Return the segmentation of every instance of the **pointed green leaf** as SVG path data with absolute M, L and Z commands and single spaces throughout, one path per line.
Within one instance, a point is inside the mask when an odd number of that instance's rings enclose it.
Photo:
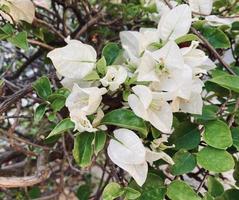
M 53 136 L 58 135 L 66 131 L 73 129 L 75 126 L 74 122 L 72 122 L 70 118 L 67 118 L 63 120 L 56 125 L 56 126 L 50 133 L 47 137 L 48 138 L 52 137 Z
M 93 146 L 94 134 L 86 132 L 85 132 L 78 134 L 75 139 L 74 143 L 73 156 L 77 164 L 81 167 L 88 167 L 91 163 L 92 158 L 93 154 Z
M 39 97 L 43 98 L 43 99 L 47 100 L 48 96 L 50 96 L 52 93 L 51 84 L 48 78 L 49 77 L 44 76 L 40 78 L 33 83 L 33 87 L 36 91 Z
M 106 114 L 102 120 L 101 123 L 107 125 L 113 125 L 119 127 L 125 128 L 133 130 L 138 131 L 142 134 L 142 137 L 147 137 L 148 131 L 145 123 L 144 120 L 138 117 L 131 111 L 127 109 L 117 109 Z

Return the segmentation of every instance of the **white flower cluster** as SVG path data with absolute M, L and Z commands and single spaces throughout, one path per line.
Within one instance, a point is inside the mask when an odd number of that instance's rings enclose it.
M 194 114 L 201 114 L 203 103 L 201 95 L 203 83 L 199 78 L 199 74 L 205 73 L 216 66 L 213 63 L 205 54 L 202 50 L 198 49 L 199 42 L 193 40 L 190 46 L 180 48 L 175 40 L 187 34 L 191 26 L 192 20 L 192 15 L 191 8 L 186 4 L 182 4 L 174 7 L 161 15 L 157 28 L 142 28 L 138 31 L 124 31 L 120 33 L 120 38 L 122 46 L 124 50 L 124 58 L 121 63 L 117 65 L 107 66 L 107 70 L 104 77 L 97 81 L 86 81 L 85 77 L 96 71 L 97 54 L 93 47 L 76 40 L 66 40 L 67 44 L 65 47 L 59 48 L 50 52 L 48 56 L 52 61 L 59 75 L 64 77 L 62 84 L 72 90 L 66 101 L 66 105 L 69 110 L 71 119 L 75 124 L 75 128 L 80 132 L 94 132 L 98 129 L 99 121 L 103 116 L 101 103 L 103 95 L 107 93 L 110 95 L 115 93 L 127 79 L 136 79 L 131 89 L 131 93 L 128 97 L 128 105 L 137 116 L 147 121 L 158 130 L 165 133 L 170 133 L 172 128 L 173 112 L 182 112 Z M 115 140 L 111 139 L 108 149 L 109 156 L 113 162 L 130 173 L 139 185 L 142 185 L 146 179 L 148 166 L 147 162 L 151 163 L 156 160 L 163 159 L 172 164 L 172 159 L 163 152 L 153 152 L 143 146 L 142 142 L 134 132 L 126 129 L 119 129 L 114 132 Z M 91 123 L 88 116 L 96 113 L 96 119 Z

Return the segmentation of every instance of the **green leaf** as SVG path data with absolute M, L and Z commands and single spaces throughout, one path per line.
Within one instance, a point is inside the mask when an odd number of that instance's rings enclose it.
M 204 147 L 197 155 L 197 163 L 203 167 L 204 168 L 212 172 L 216 172 L 217 173 L 229 171 L 229 170 L 233 169 L 235 164 L 232 156 L 227 151 L 213 148 L 211 147 Z
M 41 191 L 39 187 L 35 186 L 33 187 L 29 190 L 28 194 L 31 200 L 32 199 L 36 199 L 40 197 L 41 195 Z
M 128 185 L 141 193 L 141 196 L 136 200 L 164 200 L 164 199 L 166 192 L 166 188 L 164 184 L 164 181 L 160 176 L 153 173 L 148 173 L 148 175 L 146 181 L 142 187 L 138 186 L 135 181 L 133 181 Z
M 100 78 L 97 72 L 95 71 L 93 71 L 87 75 L 82 79 L 85 81 L 93 81 L 101 79 Z
M 169 140 L 171 143 L 175 144 L 175 147 L 177 150 L 182 149 L 190 150 L 195 148 L 199 145 L 200 141 L 200 133 L 197 127 L 197 125 L 189 123 L 190 122 L 182 122 L 180 125 L 175 128 L 175 130 L 171 136 Z
M 7 39 L 7 40 L 16 46 L 25 50 L 28 50 L 29 46 L 28 47 L 27 37 L 27 33 L 28 32 L 24 31 L 17 34 L 18 35 L 12 36 L 13 37 Z
M 116 43 L 109 42 L 103 49 L 102 52 L 102 54 L 105 58 L 107 65 L 108 66 L 113 64 L 116 59 L 120 54 L 122 50 L 120 48 Z
M 239 76 L 231 75 L 221 75 L 223 76 L 219 76 L 212 79 L 209 81 L 215 83 L 219 85 L 224 88 L 231 90 L 237 93 L 239 93 Z
M 235 31 L 239 31 L 239 22 L 237 21 L 235 22 L 233 22 L 231 28 L 231 30 Z
M 51 84 L 49 80 L 46 76 L 44 76 L 40 78 L 33 83 L 33 87 L 37 93 L 39 97 L 43 98 L 43 99 L 47 100 L 48 96 L 50 96 L 52 93 Z
M 203 200 L 214 200 L 214 198 L 208 193 L 207 192 L 203 198 Z
M 81 167 L 87 167 L 91 164 L 91 160 L 93 155 L 94 150 L 93 147 L 94 134 L 86 132 L 84 132 L 79 134 L 78 134 L 75 139 L 74 143 L 73 156 L 77 164 Z
M 39 122 L 43 117 L 47 109 L 47 105 L 45 104 L 40 104 L 36 109 L 34 115 L 34 121 Z
M 133 200 L 139 198 L 141 194 L 140 192 L 132 188 L 128 187 L 127 187 L 125 188 L 124 189 L 124 196 L 126 199 L 127 200 Z
M 178 44 L 186 42 L 194 41 L 195 40 L 199 40 L 199 38 L 194 34 L 187 34 L 185 35 L 180 37 L 175 40 L 176 43 Z
M 203 121 L 203 122 L 206 121 L 213 120 L 217 119 L 217 114 L 216 114 L 218 110 L 218 107 L 214 105 L 204 105 L 203 107 L 202 114 L 200 115 L 194 115 L 195 119 L 196 120 L 200 122 Z
M 106 141 L 106 133 L 103 131 L 97 131 L 99 132 L 95 132 L 94 145 L 94 152 L 96 155 L 104 148 Z
M 55 94 L 55 93 L 53 94 L 49 96 L 48 95 L 48 100 L 51 104 L 51 108 L 52 108 L 54 112 L 60 111 L 65 105 L 66 97 L 64 95 L 60 94 Z
M 196 160 L 195 156 L 188 152 L 184 150 L 180 150 L 174 155 L 173 159 L 175 163 L 171 168 L 172 174 L 175 175 L 175 176 L 184 174 L 192 171 L 196 166 Z
M 222 196 L 215 199 L 216 200 L 238 200 L 239 194 L 239 190 L 235 189 L 230 189 L 226 191 Z
M 12 26 L 13 25 L 7 24 L 5 25 L 4 26 L 0 28 L 0 40 L 3 40 L 8 38 L 12 36 L 14 32 L 14 30 Z
M 209 145 L 215 148 L 221 149 L 225 149 L 231 146 L 232 144 L 232 138 L 230 129 L 227 124 L 222 121 L 218 120 L 213 120 L 215 121 L 209 121 L 209 122 L 205 124 L 205 130 L 203 136 L 205 142 Z
M 209 42 L 214 48 L 221 48 L 225 49 L 230 48 L 230 41 L 226 34 L 223 31 L 218 28 L 207 26 L 203 26 L 203 28 L 201 30 L 202 34 Z
M 199 200 L 201 199 L 196 193 L 193 189 L 184 182 L 179 180 L 176 180 L 172 182 L 171 183 L 168 187 L 167 192 L 167 196 L 172 200 Z
M 103 200 L 113 200 L 122 195 L 123 195 L 124 191 L 118 183 L 109 183 L 105 188 L 103 192 Z
M 211 176 L 209 176 L 207 180 L 208 192 L 212 197 L 217 197 L 223 194 L 224 190 L 224 188 L 222 184 L 215 178 Z
M 148 131 L 145 123 L 144 120 L 138 117 L 131 111 L 127 109 L 117 109 L 106 114 L 102 120 L 101 123 L 107 125 L 113 125 L 119 127 L 125 128 L 133 130 L 138 131 L 142 134 L 142 137 L 147 137 Z
M 55 127 L 50 133 L 47 137 L 47 139 L 53 136 L 59 135 L 60 134 L 66 131 L 73 129 L 75 126 L 74 122 L 72 122 L 70 118 L 67 118 L 58 123 Z
M 237 150 L 238 152 L 239 150 L 239 127 L 235 128 L 233 128 L 231 134 L 232 132 L 233 145 Z
M 104 75 L 106 74 L 106 69 L 107 71 L 106 66 L 107 65 L 106 60 L 104 56 L 102 58 L 98 60 L 96 64 L 96 68 L 99 73 L 99 74 Z
M 77 190 L 76 197 L 77 195 L 78 200 L 89 200 L 89 199 L 91 192 L 91 186 L 87 184 L 83 184 L 85 185 L 81 185 Z

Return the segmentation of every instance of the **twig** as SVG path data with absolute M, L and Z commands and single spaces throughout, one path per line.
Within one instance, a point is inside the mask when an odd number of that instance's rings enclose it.
M 35 174 L 35 175 L 30 176 L 18 177 L 0 177 L 0 187 L 3 188 L 10 188 L 25 187 L 32 186 L 36 184 L 40 183 L 44 181 L 48 178 L 50 174 L 50 170 L 49 169 L 46 165 L 46 159 L 47 161 L 46 154 L 47 153 L 43 153 L 38 157 L 37 166 L 37 170 Z

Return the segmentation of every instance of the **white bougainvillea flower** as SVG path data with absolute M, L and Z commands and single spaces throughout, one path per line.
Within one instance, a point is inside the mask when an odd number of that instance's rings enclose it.
M 182 4 L 182 5 L 177 6 L 168 12 L 163 15 L 160 20 L 158 25 L 158 29 L 160 38 L 164 41 L 170 40 L 174 40 L 188 33 L 189 30 L 191 26 L 192 20 L 191 11 L 190 7 L 186 4 Z
M 168 98 L 172 100 L 172 104 L 171 102 L 173 112 L 182 112 L 194 114 L 202 114 L 203 101 L 201 95 L 203 84 L 203 83 L 200 79 L 196 79 L 196 77 L 194 81 L 193 79 L 186 89 L 185 87 L 186 90 L 190 91 L 190 95 L 189 98 L 182 98 L 178 96 L 178 95 L 174 93 L 168 94 L 167 95 L 171 96 Z
M 3 15 L 4 18 L 9 21 L 12 22 L 12 19 L 17 23 L 21 21 L 25 21 L 29 23 L 32 23 L 35 17 L 35 9 L 34 4 L 30 1 L 32 0 L 2 0 L 1 2 L 0 0 L 0 5 L 4 5 L 8 7 L 9 11 L 8 13 L 11 17 L 10 19 L 9 16 L 7 14 Z
M 203 73 L 207 73 L 207 71 L 215 68 L 215 65 L 202 50 L 198 49 L 197 48 L 199 44 L 200 43 L 196 41 L 192 41 L 191 45 L 188 47 L 182 48 L 180 49 L 184 59 L 184 63 L 191 67 L 193 71 L 194 74 Z
M 166 4 L 164 0 L 157 0 L 156 3 L 157 11 L 159 14 L 159 16 L 161 16 L 169 12 L 170 10 L 169 6 Z M 171 0 L 170 2 L 169 0 L 170 5 L 173 7 L 177 6 L 178 3 L 175 1 Z
M 156 81 L 160 82 L 160 80 L 164 75 L 168 76 L 171 72 L 172 70 L 177 69 L 175 68 L 181 69 L 184 64 L 184 62 L 183 57 L 179 48 L 175 42 L 173 41 L 169 41 L 165 46 L 158 50 L 153 52 L 145 52 L 142 58 L 139 66 L 137 70 L 136 71 L 138 74 L 137 80 L 140 81 Z
M 189 4 L 192 11 L 197 13 L 205 15 L 209 15 L 211 13 L 213 4 L 213 0 L 189 0 Z
M 92 46 L 85 44 L 77 40 L 72 40 L 66 39 L 67 44 L 66 46 L 61 48 L 57 48 L 48 53 L 47 57 L 49 57 L 52 61 L 54 66 L 59 74 L 67 78 L 74 79 L 82 79 L 92 71 L 95 67 L 96 60 L 97 54 L 95 50 Z
M 115 139 L 111 139 L 107 151 L 109 156 L 112 161 L 121 168 L 128 172 L 135 180 L 138 185 L 141 186 L 143 185 L 147 177 L 148 170 L 148 166 L 147 161 L 152 164 L 155 160 L 163 159 L 173 165 L 173 160 L 168 158 L 169 156 L 163 152 L 153 152 L 147 148 L 145 148 L 141 140 L 133 131 L 125 129 L 119 129 L 114 131 L 114 135 Z
M 51 7 L 51 1 L 49 0 L 33 0 L 34 3 L 38 6 L 48 9 Z
M 118 89 L 120 85 L 124 83 L 127 78 L 127 70 L 122 66 L 110 66 L 107 68 L 107 72 L 106 74 L 100 81 L 104 87 L 108 87 L 109 85 L 109 90 L 112 91 L 114 91 Z
M 96 112 L 100 104 L 102 99 L 102 95 L 103 95 L 108 91 L 104 88 L 93 87 L 87 88 L 82 88 L 80 87 L 76 84 L 75 83 L 70 94 L 66 100 L 66 105 L 68 108 L 70 112 L 74 110 L 74 111 L 81 112 L 85 113 L 86 115 L 90 115 Z
M 92 132 L 96 131 L 96 130 L 90 122 L 87 117 L 87 115 L 89 115 L 94 114 L 97 110 L 100 104 L 102 99 L 102 95 L 106 93 L 108 91 L 104 88 L 99 88 L 95 87 L 87 88 L 81 88 L 76 84 L 75 83 L 70 94 L 66 100 L 65 106 L 66 105 L 70 113 L 71 120 L 75 123 L 75 129 L 76 129 L 81 132 L 85 131 Z
M 71 121 L 73 121 L 75 124 L 75 130 L 79 130 L 77 131 L 82 132 L 88 131 L 86 132 L 93 132 L 97 131 L 97 128 L 94 128 L 93 126 L 87 117 L 87 115 L 83 112 L 77 112 L 80 110 L 76 109 L 74 109 L 70 111 L 70 115 Z
M 141 85 L 137 85 L 132 88 L 134 94 L 129 95 L 128 100 L 129 105 L 130 107 L 136 115 L 151 123 L 154 127 L 161 131 L 165 133 L 169 133 L 171 130 L 172 123 L 173 117 L 171 108 L 169 104 L 163 99 L 163 95 L 161 93 L 157 92 L 152 92 L 148 87 Z
M 130 60 L 130 62 L 134 64 L 138 64 L 138 60 L 139 58 L 145 50 L 151 43 L 159 41 L 159 38 L 157 29 L 145 28 L 141 28 L 139 32 L 137 31 L 124 31 L 120 32 L 120 38 L 122 46 L 125 51 L 125 57 Z
M 219 17 L 215 15 L 209 15 L 211 16 L 206 16 L 205 19 L 209 25 L 213 26 L 217 26 L 224 25 L 231 26 L 232 23 L 238 21 L 239 21 L 239 17 L 231 18 L 227 18 Z

